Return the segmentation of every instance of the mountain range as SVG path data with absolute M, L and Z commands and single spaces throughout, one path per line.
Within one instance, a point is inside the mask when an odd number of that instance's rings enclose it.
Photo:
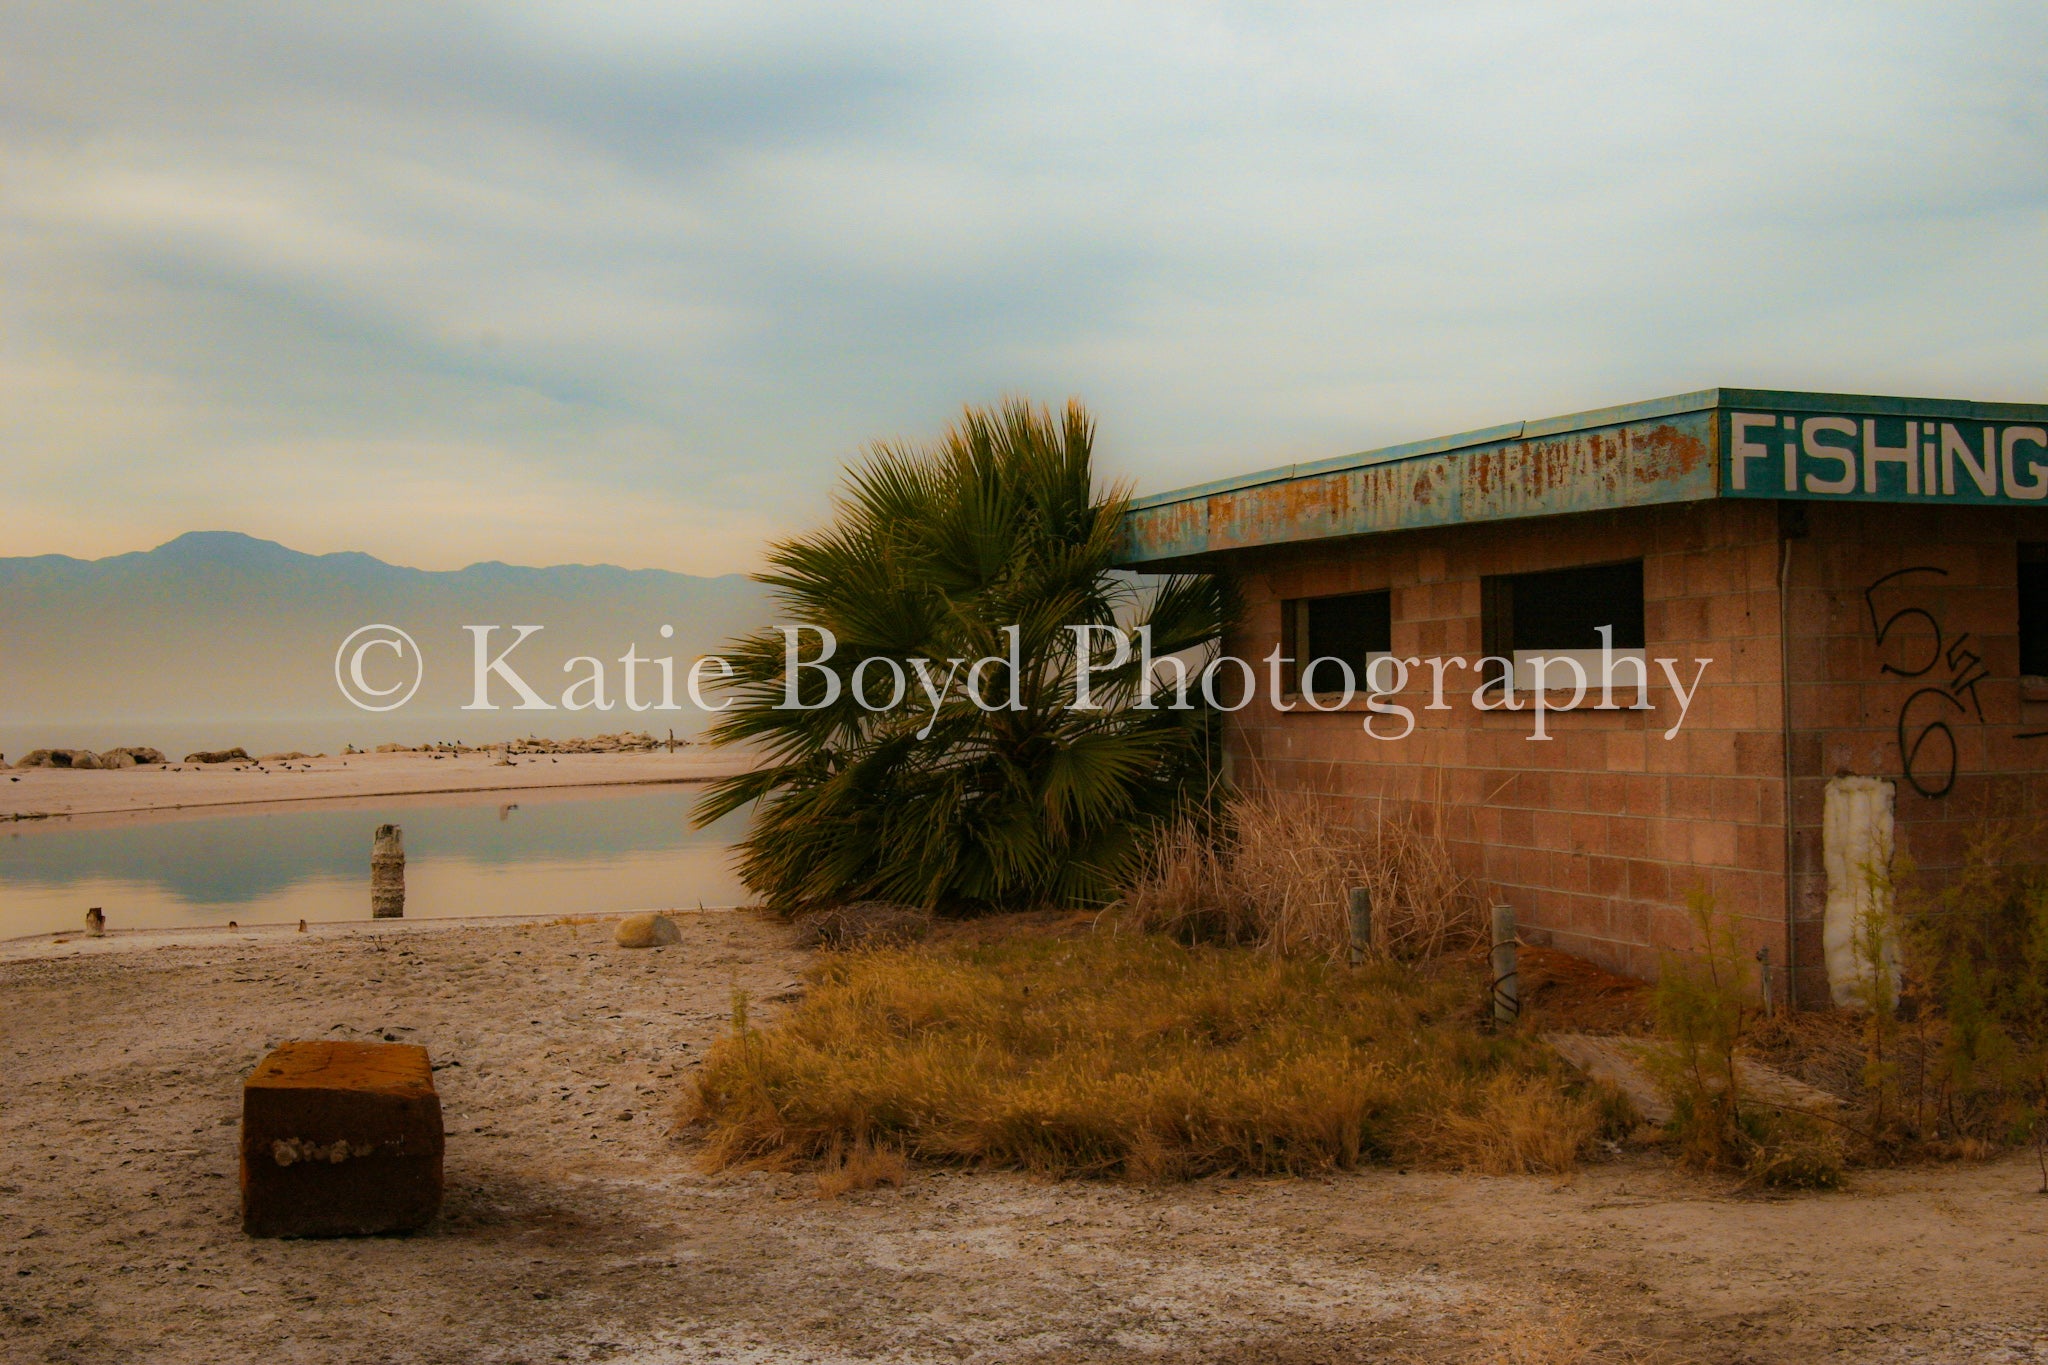
M 708 577 L 598 565 L 518 566 L 488 561 L 450 572 L 396 566 L 362 553 L 309 554 L 235 532 L 194 532 L 153 549 L 90 561 L 55 555 L 0 559 L 0 751 L 15 757 L 31 747 L 150 745 L 172 752 L 222 746 L 313 751 L 445 739 L 476 743 L 530 734 L 560 738 L 630 729 L 689 735 L 706 721 L 682 693 L 689 662 L 772 617 L 767 591 L 742 575 Z M 401 709 L 372 715 L 349 704 L 336 680 L 336 650 L 352 631 L 375 622 L 399 627 L 416 642 L 423 665 L 418 693 Z M 563 663 L 581 654 L 605 661 L 609 711 L 517 711 L 515 691 L 494 679 L 495 711 L 465 711 L 474 683 L 474 626 L 501 627 L 489 639 L 493 656 L 513 642 L 513 625 L 542 626 L 507 661 L 538 694 L 559 706 L 565 686 L 590 666 L 565 674 Z M 673 657 L 681 711 L 627 711 L 618 661 L 630 646 L 644 659 Z M 646 664 L 636 669 L 640 702 L 659 701 L 659 675 Z M 396 666 L 390 653 L 371 653 L 374 683 Z

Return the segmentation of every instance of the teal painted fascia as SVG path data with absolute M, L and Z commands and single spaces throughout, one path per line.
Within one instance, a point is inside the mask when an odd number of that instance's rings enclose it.
M 1130 506 L 1132 511 L 1202 498 L 1207 496 L 1302 478 L 1497 444 L 1506 441 L 1546 437 L 1705 410 L 1721 405 L 1721 394 L 1759 392 L 1711 389 L 1629 404 L 1612 406 L 1558 417 L 1510 423 L 1307 462 L 1300 462 L 1135 498 Z

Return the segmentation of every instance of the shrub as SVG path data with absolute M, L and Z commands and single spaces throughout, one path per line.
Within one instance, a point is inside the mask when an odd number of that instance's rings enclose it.
M 859 902 L 803 915 L 796 922 L 796 940 L 800 947 L 837 949 L 917 942 L 929 936 L 933 921 L 929 914 L 918 909 L 879 902 Z
M 1674 1047 L 1657 1062 L 1660 1078 L 1670 1090 L 1675 1113 L 1671 1126 L 1682 1160 L 1704 1167 L 1741 1167 L 1746 1146 L 1740 1122 L 1740 1078 L 1736 1063 L 1736 1047 L 1743 1034 L 1748 1009 L 1743 992 L 1743 968 L 1732 925 L 1718 913 L 1713 898 L 1701 888 L 1688 892 L 1687 905 L 1699 952 L 1691 961 L 1667 955 L 1661 964 L 1656 999 L 1659 1026 Z
M 1832 1188 L 1841 1182 L 1845 1157 L 1839 1138 L 1815 1117 L 1747 1100 L 1737 1059 L 1756 1015 L 1750 1001 L 1748 965 L 1740 952 L 1733 925 L 1705 889 L 1688 891 L 1687 906 L 1698 950 L 1692 959 L 1665 957 L 1655 995 L 1659 1026 L 1672 1045 L 1668 1052 L 1650 1054 L 1650 1063 L 1672 1098 L 1673 1116 L 1668 1126 L 1681 1162 L 1701 1168 L 1741 1171 L 1751 1182 L 1778 1187 Z
M 1050 1176 L 1107 1176 L 1158 1182 L 1220 1173 L 1305 1174 L 1391 1161 L 1495 1172 L 1567 1170 L 1592 1147 L 1614 1102 L 1600 1090 L 1577 1083 L 1535 1039 L 1481 1032 L 1475 967 L 1451 963 L 1426 973 L 1388 962 L 1353 970 L 1243 950 L 1183 945 L 1156 935 L 1094 933 L 1075 939 L 1016 938 L 987 945 L 930 945 L 833 954 L 813 970 L 810 990 L 779 1027 L 757 1031 L 738 1010 L 733 1034 L 713 1048 L 685 1105 L 684 1120 L 707 1127 L 706 1166 L 790 1167 L 866 1146 L 895 1150 L 917 1159 L 1020 1169 Z
M 1123 900 L 1123 921 L 1192 942 L 1254 944 L 1284 955 L 1318 955 L 1337 962 L 1349 949 L 1349 892 L 1360 886 L 1371 892 L 1374 954 L 1414 961 L 1477 942 L 1480 902 L 1473 885 L 1453 868 L 1445 842 L 1410 819 L 1372 821 L 1361 828 L 1341 824 L 1328 801 L 1311 794 L 1256 788 L 1228 797 L 1219 816 L 1188 815 L 1164 830 L 1151 846 Z
M 1950 1140 L 2033 1144 L 2048 1194 L 2048 867 L 2033 850 L 2043 847 L 2040 827 L 2005 821 L 1983 826 L 1970 836 L 1961 870 L 1936 892 L 1911 878 L 1903 896 L 1910 977 L 1940 1015 L 1926 1049 L 1932 1055 L 1918 1092 L 1921 1127 L 1928 1136 L 1942 1130 Z
M 1837 1189 L 1845 1182 L 1847 1156 L 1840 1132 L 1811 1115 L 1792 1110 L 1754 1106 L 1743 1108 L 1738 1120 L 1743 1141 L 1740 1166 L 1749 1182 L 1773 1189 Z

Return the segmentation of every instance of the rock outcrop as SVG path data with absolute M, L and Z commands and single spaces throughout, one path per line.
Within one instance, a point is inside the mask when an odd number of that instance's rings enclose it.
M 20 768 L 86 769 L 97 769 L 103 766 L 98 755 L 89 750 L 77 749 L 38 749 L 30 752 L 22 758 L 16 766 Z
M 674 921 L 664 914 L 641 913 L 627 916 L 621 921 L 615 933 L 615 941 L 620 947 L 635 948 L 658 947 L 680 943 L 680 932 Z
M 37 749 L 24 756 L 15 766 L 20 768 L 95 769 L 117 769 L 168 763 L 162 751 L 146 746 L 123 746 L 99 752 L 82 749 Z
M 692 741 L 680 738 L 672 741 L 643 732 L 621 732 L 590 737 L 558 740 L 532 737 L 481 745 L 448 742 L 430 743 L 413 746 L 387 742 L 376 746 L 376 753 L 422 753 L 456 755 L 484 752 L 500 752 L 504 755 L 616 753 L 650 752 L 691 747 Z

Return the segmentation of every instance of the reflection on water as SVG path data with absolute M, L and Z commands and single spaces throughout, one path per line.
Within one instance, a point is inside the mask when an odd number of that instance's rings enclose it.
M 402 825 L 407 855 L 407 916 L 576 913 L 739 903 L 746 896 L 730 866 L 730 845 L 744 832 L 744 811 L 697 831 L 688 823 L 694 788 L 593 789 L 365 799 L 224 815 L 175 814 L 77 826 L 64 822 L 10 825 L 0 837 L 0 937 L 81 928 L 87 906 L 102 905 L 113 928 L 368 918 L 370 837 L 380 822 Z

